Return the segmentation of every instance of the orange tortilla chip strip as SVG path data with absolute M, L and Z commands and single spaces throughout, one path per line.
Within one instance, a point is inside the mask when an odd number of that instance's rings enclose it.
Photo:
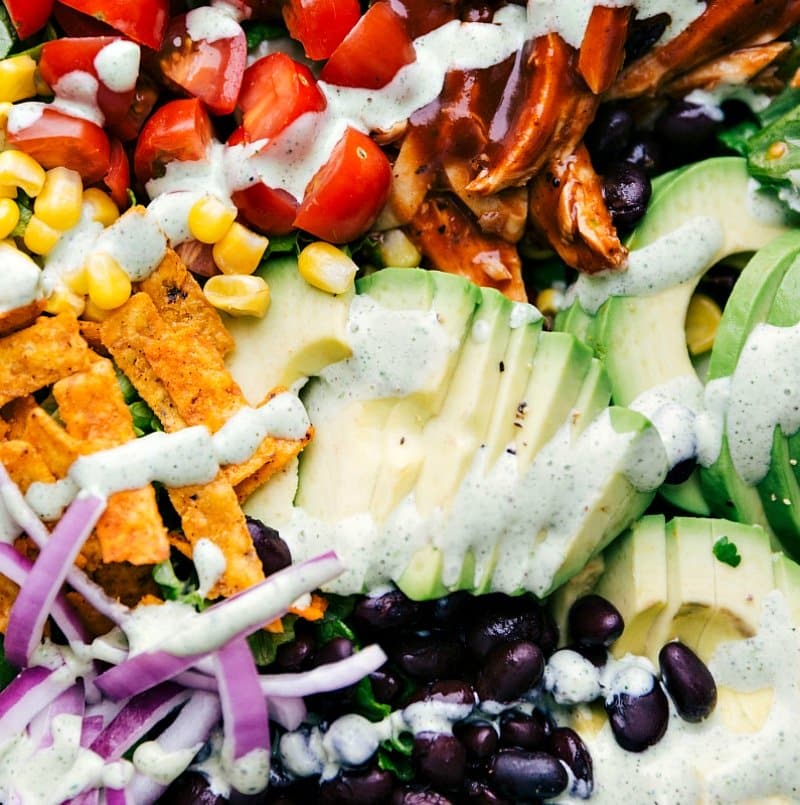
M 10 439 L 20 439 L 24 440 L 28 417 L 31 411 L 39 406 L 32 395 L 28 395 L 15 400 L 4 407 L 3 413 L 6 420 L 7 428 L 5 438 Z
M 56 479 L 39 452 L 28 442 L 20 440 L 13 440 L 0 443 L 0 463 L 5 467 L 14 483 L 25 493 L 31 484 L 35 482 L 51 482 Z
M 87 342 L 94 352 L 106 357 L 108 356 L 108 351 L 102 342 L 101 333 L 101 323 L 81 319 L 79 322 L 79 329 L 82 336 Z
M 53 317 L 41 317 L 31 326 L 0 339 L 0 405 L 32 393 L 64 377 L 87 368 L 96 357 L 80 334 L 76 317 L 66 314 Z
M 244 515 L 241 510 L 235 492 L 230 484 L 218 477 L 214 482 L 204 486 L 192 486 L 170 490 L 170 499 L 181 518 L 185 537 L 193 546 L 202 538 L 211 539 L 222 551 L 226 560 L 226 571 L 209 596 L 230 596 L 263 580 L 263 569 L 253 546 Z
M 221 474 L 234 486 L 239 500 L 244 501 L 258 488 L 268 481 L 271 477 L 285 468 L 289 463 L 310 441 L 314 429 L 310 429 L 304 438 L 300 440 L 279 439 L 269 436 L 265 438 L 251 458 L 241 464 L 224 466 Z
M 233 338 L 224 325 L 218 312 L 207 300 L 200 286 L 174 251 L 168 250 L 163 260 L 152 274 L 140 283 L 139 288 L 150 297 L 159 313 L 168 324 L 177 327 L 188 326 L 212 342 L 221 355 L 227 354 L 234 346 Z
M 168 328 L 156 309 L 151 299 L 143 292 L 133 296 L 100 326 L 102 341 L 118 365 L 153 411 L 166 431 L 173 431 L 183 428 L 187 424 L 179 413 L 176 406 L 145 355 L 143 345 L 151 339 L 158 340 L 166 334 Z
M 3 440 L 9 438 L 10 429 L 10 425 L 0 416 L 0 440 Z
M 23 306 L 6 311 L 0 313 L 0 335 L 5 335 L 19 329 L 30 325 L 43 310 L 45 304 L 44 299 L 40 299 Z
M 57 478 L 65 477 L 72 463 L 85 451 L 81 441 L 68 434 L 65 429 L 40 407 L 36 407 L 29 412 L 24 433 L 24 439 L 33 445 L 42 457 L 52 473 Z
M 19 591 L 19 587 L 8 578 L 0 574 L 0 633 L 5 634 L 7 628 L 10 611 Z

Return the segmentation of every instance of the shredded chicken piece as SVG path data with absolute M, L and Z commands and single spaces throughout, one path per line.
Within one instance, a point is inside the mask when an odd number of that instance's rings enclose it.
M 598 5 L 593 8 L 579 52 L 577 69 L 592 92 L 599 95 L 609 89 L 615 80 L 623 64 L 625 43 L 632 9 L 628 7 L 611 8 Z

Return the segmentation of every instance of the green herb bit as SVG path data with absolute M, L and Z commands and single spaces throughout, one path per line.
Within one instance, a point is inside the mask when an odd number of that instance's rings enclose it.
M 152 573 L 153 578 L 159 586 L 163 596 L 167 600 L 188 604 L 200 612 L 208 605 L 197 589 L 196 583 L 190 580 L 184 581 L 177 577 L 171 561 L 168 559 L 154 566 Z
M 288 33 L 284 27 L 279 25 L 260 22 L 244 23 L 242 26 L 245 31 L 248 52 L 256 49 L 262 42 L 282 37 L 286 37 Z
M 712 549 L 715 557 L 721 562 L 735 568 L 741 563 L 742 558 L 738 551 L 736 544 L 729 541 L 728 536 L 721 536 L 714 544 Z

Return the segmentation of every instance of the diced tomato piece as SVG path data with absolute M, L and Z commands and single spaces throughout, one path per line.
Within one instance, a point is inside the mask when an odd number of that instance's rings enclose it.
M 391 168 L 388 160 L 378 145 L 362 132 L 349 128 L 324 166 L 318 171 L 310 182 L 294 222 L 295 226 L 323 239 L 336 243 L 349 241 L 365 233 L 372 224 L 386 201 L 391 181 Z
M 17 33 L 21 39 L 26 39 L 44 28 L 52 12 L 54 0 L 3 0 L 5 6 Z
M 72 169 L 80 173 L 85 184 L 92 184 L 101 180 L 110 168 L 110 142 L 103 129 L 90 121 L 68 115 L 45 105 L 40 116 L 23 128 L 17 129 L 10 125 L 7 137 L 8 144 L 30 155 L 46 169 L 62 166 Z
M 242 114 L 242 122 L 245 134 L 250 141 L 274 137 L 296 119 L 306 112 L 325 110 L 326 100 L 309 68 L 293 60 L 283 53 L 273 53 L 253 63 L 245 72 L 238 104 Z
M 213 128 L 208 113 L 198 99 L 173 100 L 158 109 L 143 127 L 136 145 L 134 156 L 134 172 L 140 183 L 144 184 L 151 178 L 163 176 L 168 163 L 175 160 L 186 161 L 196 161 L 204 158 L 213 139 Z
M 222 12 L 207 8 L 203 8 L 174 18 L 168 27 L 163 46 L 159 55 L 159 64 L 164 77 L 185 92 L 202 100 L 213 113 L 222 115 L 231 113 L 235 107 L 245 70 L 247 58 L 247 44 L 244 32 L 236 22 Z M 192 40 L 187 25 L 187 18 L 196 13 L 216 13 L 222 16 L 218 29 L 224 24 L 229 27 L 232 35 L 218 38 L 211 41 L 204 39 Z
M 56 0 L 53 9 L 53 15 L 59 27 L 67 36 L 72 37 L 114 36 L 118 33 L 110 26 L 91 16 L 79 12 Z
M 159 97 L 159 90 L 156 84 L 145 75 L 141 74 L 137 82 L 132 102 L 123 118 L 117 121 L 109 122 L 108 126 L 111 133 L 124 142 L 129 142 L 137 137 L 145 121 L 150 115 Z
M 359 0 L 286 0 L 283 4 L 283 16 L 290 35 L 301 43 L 308 58 L 317 60 L 329 58 L 334 51 L 359 20 L 361 13 Z
M 343 86 L 379 89 L 391 81 L 399 69 L 415 60 L 415 51 L 403 19 L 385 2 L 378 2 L 369 9 L 332 55 L 321 71 L 320 78 L 326 82 Z
M 119 31 L 142 45 L 158 50 L 161 46 L 169 19 L 169 0 L 105 0 L 60 0 L 68 7 L 93 17 Z
M 40 74 L 47 84 L 54 88 L 59 80 L 73 71 L 81 71 L 92 75 L 98 79 L 97 104 L 104 116 L 106 124 L 110 125 L 121 121 L 127 114 L 135 96 L 135 86 L 117 92 L 105 83 L 106 76 L 98 72 L 95 62 L 98 55 L 107 46 L 117 42 L 125 42 L 125 46 L 134 49 L 134 54 L 138 55 L 138 45 L 118 37 L 82 37 L 51 40 L 43 45 L 39 65 Z M 119 71 L 115 70 L 115 77 L 119 79 Z
M 109 169 L 104 178 L 104 182 L 116 204 L 122 209 L 126 208 L 129 204 L 128 190 L 131 185 L 131 175 L 128 157 L 120 141 L 115 138 L 111 140 Z

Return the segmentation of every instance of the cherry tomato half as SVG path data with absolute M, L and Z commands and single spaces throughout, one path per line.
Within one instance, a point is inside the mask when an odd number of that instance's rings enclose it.
M 30 155 L 46 169 L 62 166 L 72 169 L 80 173 L 85 184 L 92 184 L 103 179 L 110 167 L 110 142 L 104 130 L 88 120 L 71 116 L 46 106 L 39 117 L 23 128 L 18 130 L 8 127 L 8 144 Z
M 145 121 L 150 115 L 159 97 L 159 90 L 157 85 L 144 74 L 140 74 L 135 87 L 133 100 L 124 117 L 118 121 L 109 121 L 108 127 L 112 134 L 124 142 L 129 142 L 137 137 Z
M 52 12 L 54 0 L 3 0 L 5 6 L 17 33 L 21 39 L 26 39 L 44 28 Z
M 291 36 L 301 43 L 308 58 L 316 60 L 329 58 L 333 52 L 359 20 L 361 12 L 358 0 L 285 0 L 282 10 L 285 22 Z
M 131 175 L 128 157 L 120 141 L 115 138 L 110 141 L 110 162 L 108 171 L 103 180 L 116 204 L 122 209 L 126 208 L 129 204 L 128 190 L 131 185 Z
M 192 161 L 203 159 L 213 138 L 213 131 L 211 121 L 201 102 L 195 98 L 182 100 L 175 100 L 166 104 L 156 111 L 143 128 L 138 139 L 134 155 L 134 172 L 140 183 L 144 184 L 151 178 L 163 176 L 168 163 L 175 160 Z
M 214 114 L 223 115 L 231 113 L 235 107 L 245 70 L 247 58 L 247 46 L 244 31 L 229 18 L 223 22 L 239 30 L 234 34 L 209 41 L 205 39 L 192 40 L 187 25 L 187 13 L 173 19 L 169 25 L 159 57 L 159 65 L 165 78 L 187 93 L 202 100 Z
M 323 111 L 326 106 L 326 100 L 309 68 L 295 61 L 283 53 L 273 53 L 253 63 L 245 72 L 238 103 L 242 116 L 242 123 L 246 137 L 250 141 L 274 137 L 302 114 L 311 111 Z
M 322 239 L 337 243 L 349 241 L 365 233 L 374 221 L 387 198 L 391 180 L 391 168 L 387 158 L 377 144 L 367 135 L 350 127 L 334 149 L 330 158 L 311 180 L 294 222 L 296 226 Z
M 91 16 L 125 34 L 135 41 L 157 51 L 161 46 L 169 19 L 169 0 L 93 0 L 61 0 L 63 4 L 75 10 Z
M 401 67 L 414 61 L 416 57 L 413 45 L 402 18 L 385 2 L 376 2 L 364 15 L 353 29 L 336 49 L 319 74 L 322 81 L 343 86 L 378 89 L 389 83 Z

